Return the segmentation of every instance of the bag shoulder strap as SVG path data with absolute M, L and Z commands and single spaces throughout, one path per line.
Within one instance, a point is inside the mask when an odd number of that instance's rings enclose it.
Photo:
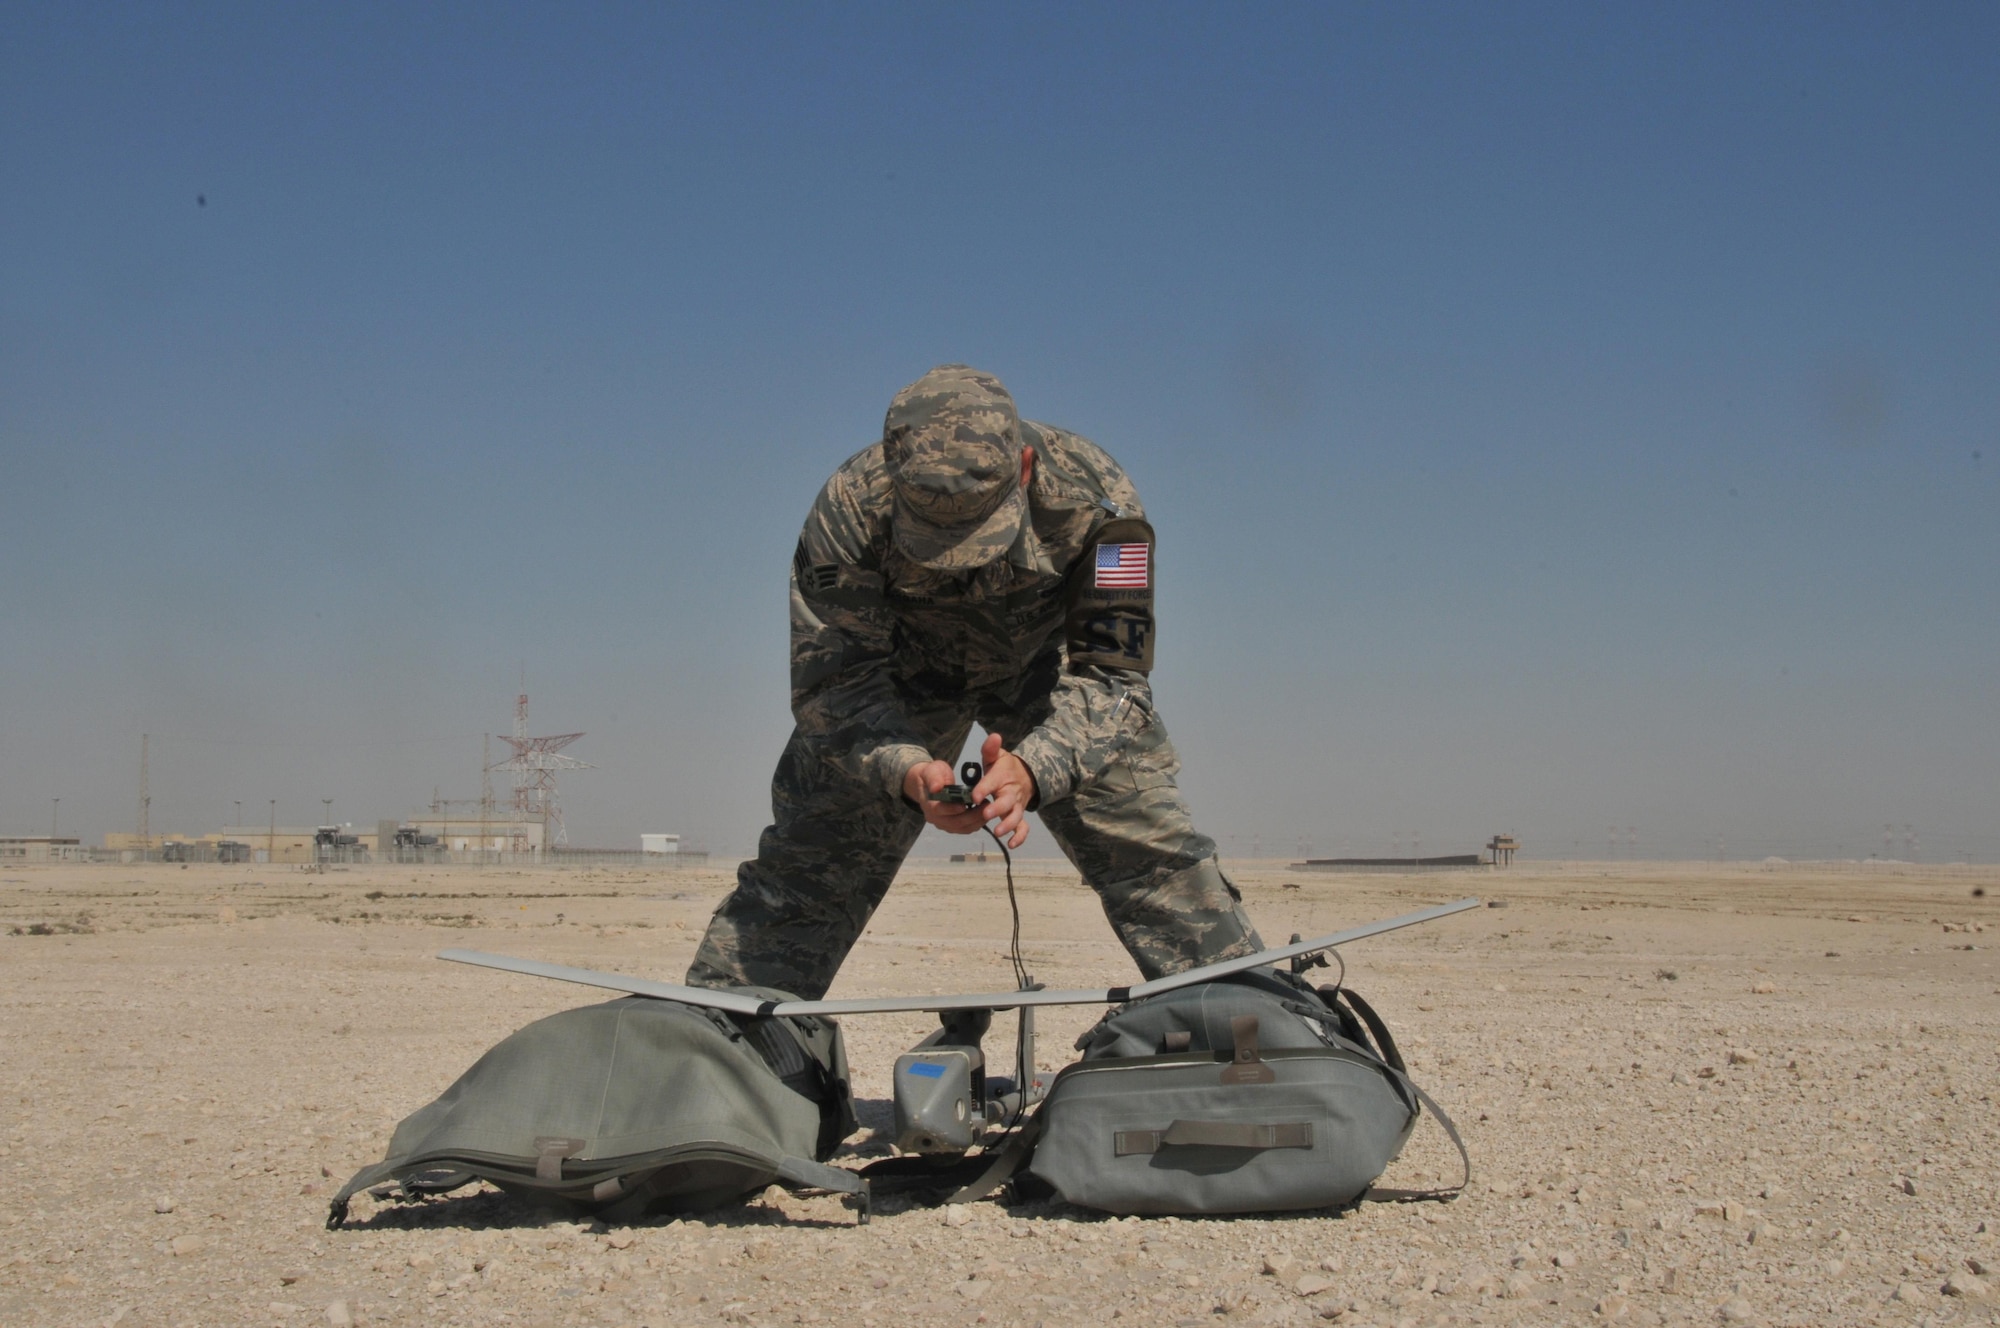
M 964 1204 L 983 1198 L 1011 1179 L 1023 1168 L 1031 1155 L 1042 1128 L 1042 1109 L 1038 1108 L 1014 1133 L 1012 1137 L 994 1154 L 992 1162 L 978 1177 L 961 1188 L 947 1200 L 947 1204 Z
M 1362 1020 L 1381 1052 L 1384 1061 L 1399 1072 L 1407 1073 L 1407 1069 L 1386 1023 L 1370 1004 L 1353 991 L 1343 986 L 1324 990 L 1332 999 L 1345 1004 Z
M 789 1189 L 816 1189 L 842 1194 L 850 1206 L 857 1210 L 857 1225 L 866 1225 L 870 1222 L 871 1202 L 871 1189 L 868 1179 L 853 1171 L 790 1155 L 783 1155 L 778 1160 L 777 1179 Z
M 1320 989 L 1330 1003 L 1338 1002 L 1352 1010 L 1365 1025 L 1387 1064 L 1397 1071 L 1422 1104 L 1435 1116 L 1460 1156 L 1462 1171 L 1461 1180 L 1453 1186 L 1422 1190 L 1373 1187 L 1362 1196 L 1364 1201 L 1390 1202 L 1449 1201 L 1458 1197 L 1470 1183 L 1472 1174 L 1469 1152 L 1454 1121 L 1436 1100 L 1409 1076 L 1406 1064 L 1386 1023 L 1370 1003 L 1350 989 L 1342 986 Z
M 387 1180 L 393 1179 L 398 1162 L 386 1160 L 362 1169 L 352 1177 L 330 1201 L 329 1215 L 326 1226 L 328 1231 L 337 1231 L 343 1226 L 348 1216 L 351 1198 L 362 1190 Z
M 1459 1131 L 1449 1114 L 1424 1090 L 1412 1081 L 1408 1081 L 1422 1103 L 1433 1113 L 1455 1147 L 1461 1159 L 1462 1177 L 1459 1183 L 1453 1186 L 1422 1190 L 1372 1186 L 1362 1197 L 1362 1201 L 1401 1203 L 1427 1201 L 1449 1202 L 1457 1198 L 1470 1183 L 1472 1176 L 1470 1157 Z

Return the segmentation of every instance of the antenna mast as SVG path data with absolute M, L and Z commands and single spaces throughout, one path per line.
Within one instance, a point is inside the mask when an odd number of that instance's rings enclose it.
M 558 771 L 593 768 L 575 757 L 560 754 L 562 749 L 585 734 L 579 733 L 531 737 L 528 732 L 528 696 L 524 691 L 518 695 L 513 736 L 501 735 L 514 751 L 511 757 L 490 768 L 515 774 L 513 812 L 522 821 L 539 821 L 544 827 L 543 847 L 560 847 L 568 844 L 555 776 Z
M 483 852 L 490 847 L 490 823 L 493 811 L 493 793 L 490 775 L 491 764 L 490 755 L 490 734 L 482 734 L 481 792 L 480 803 L 480 847 Z
M 139 771 L 139 816 L 138 831 L 142 853 L 150 853 L 150 806 L 149 783 L 149 734 L 142 734 L 141 757 Z

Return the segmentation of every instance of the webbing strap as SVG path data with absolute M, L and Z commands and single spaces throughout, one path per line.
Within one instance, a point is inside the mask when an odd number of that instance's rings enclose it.
M 1385 1061 L 1397 1070 L 1407 1073 L 1407 1069 L 1385 1022 L 1369 1003 L 1352 991 L 1343 987 L 1337 990 L 1338 997 L 1346 1003 L 1361 1019 L 1375 1040 Z
M 1468 1150 L 1452 1118 L 1430 1095 L 1413 1081 L 1408 1081 L 1421 1102 L 1434 1114 L 1459 1153 L 1462 1165 L 1462 1178 L 1458 1185 L 1426 1190 L 1372 1187 L 1361 1197 L 1365 1201 L 1388 1202 L 1450 1201 L 1458 1197 L 1470 1183 L 1472 1171 Z
M 783 1155 L 779 1159 L 776 1171 L 777 1179 L 791 1189 L 817 1189 L 847 1195 L 856 1209 L 858 1223 L 865 1226 L 870 1220 L 871 1194 L 869 1180 L 853 1171 L 790 1155 Z
M 328 1230 L 339 1230 L 347 1218 L 352 1197 L 364 1189 L 394 1177 L 395 1167 L 391 1162 L 385 1161 L 363 1168 L 332 1198 L 326 1225 Z
M 1226 1085 L 1253 1084 L 1267 1084 L 1275 1081 L 1275 1073 L 1261 1058 L 1259 1039 L 1259 1017 L 1254 1014 L 1232 1016 L 1231 1025 L 1233 1049 L 1231 1062 L 1221 1073 L 1220 1082 Z
M 853 1171 L 828 1165 L 800 1157 L 785 1155 L 780 1157 L 776 1171 L 778 1179 L 795 1188 L 812 1188 L 857 1195 L 867 1188 L 865 1179 Z
M 541 1136 L 533 1139 L 537 1154 L 535 1168 L 536 1180 L 548 1183 L 560 1183 L 563 1179 L 562 1162 L 568 1157 L 580 1155 L 587 1146 L 588 1140 L 565 1137 Z
M 983 1198 L 1012 1178 L 1025 1164 L 1042 1129 L 1042 1113 L 1039 1107 L 1035 1114 L 1027 1119 L 999 1151 L 990 1165 L 974 1180 L 963 1187 L 947 1200 L 947 1204 L 964 1204 Z
M 1311 1149 L 1313 1145 L 1313 1126 L 1311 1122 L 1258 1123 L 1191 1120 L 1177 1120 L 1164 1130 L 1141 1130 L 1119 1131 L 1114 1134 L 1114 1151 L 1117 1156 L 1157 1153 L 1162 1146 L 1203 1146 L 1255 1150 L 1282 1149 Z

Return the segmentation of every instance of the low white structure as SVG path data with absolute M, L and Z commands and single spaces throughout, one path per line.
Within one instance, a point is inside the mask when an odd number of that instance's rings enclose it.
M 676 854 L 680 851 L 680 834 L 647 833 L 641 832 L 641 853 L 652 854 Z
M 19 862 L 81 861 L 86 856 L 77 837 L 31 836 L 0 836 L 0 860 Z
M 545 847 L 545 826 L 533 820 L 517 820 L 509 813 L 485 819 L 474 813 L 455 817 L 434 815 L 407 819 L 400 824 L 414 829 L 424 836 L 434 837 L 440 847 L 450 852 L 498 852 L 540 854 Z

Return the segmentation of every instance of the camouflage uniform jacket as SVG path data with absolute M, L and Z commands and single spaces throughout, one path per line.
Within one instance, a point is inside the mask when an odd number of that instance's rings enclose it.
M 1064 650 L 1064 578 L 1092 546 L 1092 533 L 1113 516 L 1144 517 L 1138 496 L 1121 466 L 1097 445 L 1071 432 L 1021 420 L 1022 441 L 1038 454 L 1029 490 L 1030 520 L 1004 559 L 968 574 L 930 569 L 901 556 L 891 535 L 892 489 L 880 442 L 854 455 L 826 482 L 805 523 L 793 562 L 790 599 L 792 705 L 798 727 L 846 773 L 900 797 L 906 773 L 917 764 L 955 754 L 927 752 L 907 718 L 911 702 L 928 704 L 990 690 L 1007 692 L 1041 653 Z M 1144 673 L 1089 664 L 1062 668 L 1040 725 L 1025 735 L 1004 735 L 1036 780 L 1038 802 L 1058 801 L 1094 778 L 1151 719 L 1151 693 Z

